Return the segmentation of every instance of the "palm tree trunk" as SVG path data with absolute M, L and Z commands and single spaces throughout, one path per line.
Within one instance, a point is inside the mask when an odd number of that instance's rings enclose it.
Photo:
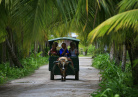
M 10 55 L 10 52 L 9 55 L 9 59 L 10 67 L 14 67 L 15 66 Z
M 0 43 L 0 64 L 2 64 L 2 43 Z
M 43 51 L 42 46 L 43 45 L 39 44 L 39 48 L 38 52 L 41 52 L 42 50 L 41 58 L 43 55 Z
M 46 47 L 44 52 L 45 56 L 48 56 L 48 50 L 49 52 L 48 45 L 48 41 L 45 42 L 45 47 Z
M 38 43 L 36 41 L 34 44 L 34 52 L 35 54 L 38 53 Z
M 14 42 L 13 38 L 12 29 L 9 27 L 6 28 L 6 29 L 8 33 L 9 37 L 8 40 L 9 38 L 9 43 L 11 47 L 11 48 L 13 51 L 14 53 L 14 49 L 13 40 Z M 10 52 L 9 54 L 9 59 L 10 67 L 14 67 L 14 65 L 12 59 L 10 55 Z
M 14 50 L 14 44 L 13 44 L 13 36 L 11 32 L 9 36 L 10 36 L 10 41 L 9 41 L 12 50 L 13 50 L 14 53 L 16 54 Z M 9 61 L 10 61 L 10 66 L 13 67 L 15 66 L 12 60 L 12 58 L 9 56 L 10 59 Z M 10 55 L 10 54 L 9 54 Z
M 25 32 L 21 31 L 21 46 L 17 48 L 21 48 L 19 49 L 18 49 L 20 53 L 19 52 L 19 57 L 22 59 L 24 55 L 23 53 L 24 49 L 24 43 L 23 45 L 24 41 L 24 33 Z
M 135 61 L 138 60 L 138 46 L 134 48 L 133 47 L 132 54 L 132 67 L 133 65 L 132 70 L 132 74 L 134 79 L 134 83 L 133 81 L 134 85 L 138 85 L 138 62 Z
M 24 40 L 23 42 L 24 36 L 24 34 L 22 30 L 21 32 L 21 40 L 22 47 L 23 49 L 23 44 Z
M 112 61 L 114 57 L 114 43 L 112 43 L 110 50 L 110 61 Z
M 118 65 L 118 67 L 120 63 L 120 59 L 119 56 L 120 58 L 119 54 L 119 50 L 117 49 L 115 49 L 115 65 Z
M 115 50 L 114 54 L 115 52 L 115 65 L 118 65 L 119 67 L 120 62 L 122 59 L 122 45 L 119 45 Z
M 6 42 L 3 42 L 2 45 L 2 63 L 5 63 L 6 61 Z
M 11 47 L 8 39 L 6 39 L 6 45 L 11 58 L 15 66 L 20 67 L 22 67 L 23 68 L 22 64 L 21 64 L 13 51 L 13 49 Z
M 85 55 L 86 57 L 87 55 L 87 50 L 86 48 Z
M 136 46 L 134 47 L 136 48 L 132 47 L 132 45 L 130 42 L 129 45 L 127 47 L 130 59 L 132 71 L 132 75 L 134 80 L 133 79 L 133 84 L 136 85 L 138 85 L 138 61 L 136 64 L 135 61 L 138 60 L 138 45 Z
M 100 48 L 99 47 L 99 45 L 97 41 L 94 42 L 95 48 L 96 49 Z
M 121 68 L 122 66 L 122 71 L 125 71 L 126 59 L 126 46 L 127 45 L 123 44 L 123 52 L 122 61 L 122 65 Z

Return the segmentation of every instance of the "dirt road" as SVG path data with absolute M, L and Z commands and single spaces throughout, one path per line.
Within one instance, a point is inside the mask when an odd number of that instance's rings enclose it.
M 91 66 L 91 63 L 92 61 L 90 57 L 80 57 L 80 72 L 79 76 L 80 76 L 78 81 L 73 79 L 76 77 L 74 76 L 67 76 L 67 78 L 66 82 L 61 82 L 60 78 L 62 77 L 58 76 L 55 76 L 55 80 L 50 80 L 50 73 L 48 70 L 48 65 L 45 65 L 36 70 L 35 73 L 30 76 L 20 79 L 14 80 L 4 85 L 0 86 L 0 97 L 90 97 L 90 93 L 91 93 L 97 89 L 98 89 L 99 77 L 98 72 L 99 74 L 99 71 Z

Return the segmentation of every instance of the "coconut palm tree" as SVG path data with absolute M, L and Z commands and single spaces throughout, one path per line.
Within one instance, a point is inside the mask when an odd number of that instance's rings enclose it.
M 14 52 L 13 51 L 13 37 L 14 33 L 13 29 L 9 28 L 12 27 L 13 27 L 12 22 L 12 10 L 14 7 L 16 0 L 15 2 L 11 0 L 12 1 L 6 1 L 4 0 L 0 2 L 0 10 L 1 8 L 0 16 L 1 18 L 0 25 L 2 25 L 0 28 L 1 33 L 0 33 L 3 40 L 4 41 L 6 42 L 8 53 L 9 51 L 10 58 L 12 58 L 13 63 L 14 61 L 15 66 L 20 67 L 22 67 L 21 63 L 19 62 Z
M 121 35 L 123 35 L 125 36 L 121 39 L 125 40 L 124 42 L 126 46 L 127 51 L 128 50 L 130 58 L 132 70 L 132 74 L 134 79 L 134 84 L 138 84 L 138 63 L 136 63 L 136 61 L 138 57 L 138 52 L 137 54 L 138 46 L 137 42 L 138 34 L 138 27 L 137 29 L 138 23 L 138 11 L 137 7 L 138 9 L 138 4 L 137 0 L 133 0 L 131 3 L 129 0 L 122 0 L 119 6 L 120 6 L 120 13 L 110 18 L 102 23 L 93 30 L 90 32 L 89 37 L 91 40 L 92 42 L 95 38 L 99 37 L 103 37 L 101 36 L 107 35 L 111 33 L 117 33 Z
M 138 18 L 137 13 L 138 13 L 137 8 L 138 7 L 137 0 L 129 1 L 131 0 L 91 0 L 93 1 L 87 0 L 75 0 L 74 2 L 69 0 L 68 1 L 75 3 L 73 4 L 77 4 L 77 8 L 75 11 L 75 15 L 73 19 L 73 21 L 76 21 L 76 24 L 79 25 L 83 25 L 83 28 L 80 29 L 86 30 L 85 29 L 87 25 L 88 24 L 90 24 L 87 26 L 93 25 L 94 30 L 92 30 L 92 27 L 90 27 L 92 31 L 91 31 L 89 35 L 89 39 L 93 41 L 94 39 L 98 37 L 102 37 L 105 35 L 111 36 L 110 37 L 110 41 L 114 41 L 118 44 L 117 45 L 124 43 L 126 46 L 129 52 L 132 67 L 134 66 L 134 62 L 133 60 L 137 59 L 136 53 L 134 52 L 137 52 L 137 29 L 138 31 L 137 26 L 138 26 L 137 19 Z M 63 14 L 63 16 L 68 17 L 65 13 L 69 11 L 64 10 L 64 4 L 63 0 L 59 0 L 61 4 L 62 1 L 62 3 L 61 7 Z M 134 71 L 133 76 L 135 80 L 134 82 L 138 82 L 137 79 L 138 78 L 137 75 L 138 73 L 135 71 L 138 71 L 138 70 L 134 70 L 138 67 L 136 67 L 132 69 L 133 73 Z M 88 23 L 89 22 L 90 17 L 92 17 L 91 23 Z M 100 25 L 99 25 L 103 20 L 107 20 Z M 93 4 L 97 4 L 96 8 Z M 122 55 L 126 55 L 124 50 L 124 54 Z M 99 26 L 95 28 L 98 24 Z M 125 46 L 123 46 L 124 48 L 125 51 Z M 84 31 L 82 32 L 86 33 Z M 127 12 L 122 12 L 125 11 Z M 129 33 L 132 32 L 134 33 Z M 125 59 L 124 57 L 123 59 Z M 92 5 L 92 8 L 91 6 Z
M 12 47 L 13 47 L 14 43 L 16 42 L 16 43 L 24 53 L 26 52 L 29 53 L 29 50 L 31 46 L 31 43 L 34 43 L 35 41 L 40 42 L 48 40 L 48 33 L 47 33 L 50 28 L 49 26 L 51 25 L 58 20 L 57 15 L 58 17 L 58 11 L 56 7 L 57 7 L 54 0 L 44 1 L 46 0 L 2 0 L 0 3 L 0 19 L 1 17 L 0 24 L 0 41 L 2 42 L 6 41 L 9 53 L 15 65 L 19 67 L 22 67 L 17 58 Z M 23 55 L 28 55 L 26 54 Z

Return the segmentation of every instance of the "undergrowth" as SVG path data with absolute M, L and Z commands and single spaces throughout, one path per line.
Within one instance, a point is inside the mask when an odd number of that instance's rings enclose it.
M 0 84 L 6 83 L 8 81 L 14 79 L 20 78 L 31 74 L 37 69 L 41 66 L 47 63 L 48 63 L 48 57 L 41 57 L 38 55 L 34 57 L 34 55 L 32 55 L 28 58 L 22 59 L 21 62 L 24 68 L 10 67 L 9 64 L 10 63 L 0 64 Z
M 92 95 L 94 97 L 138 97 L 138 90 L 137 86 L 133 86 L 133 82 L 132 73 L 131 69 L 130 64 L 126 64 L 126 68 L 124 73 L 123 71 L 122 73 L 121 66 L 117 66 L 116 67 L 115 62 L 110 62 L 109 59 L 109 55 L 107 54 L 102 54 L 98 55 L 98 56 L 94 58 L 92 66 L 93 66 L 98 69 L 100 69 L 100 74 L 102 78 L 100 85 L 99 83 L 100 88 L 101 89 L 99 89 L 90 95 Z

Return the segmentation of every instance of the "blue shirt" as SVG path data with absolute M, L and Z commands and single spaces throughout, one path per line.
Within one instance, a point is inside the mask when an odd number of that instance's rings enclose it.
M 64 50 L 62 47 L 59 52 L 60 56 L 65 56 L 66 53 L 70 54 L 68 53 L 70 52 L 66 49 L 65 53 L 62 55 L 62 54 Z M 68 55 L 67 54 L 67 56 L 68 56 Z

